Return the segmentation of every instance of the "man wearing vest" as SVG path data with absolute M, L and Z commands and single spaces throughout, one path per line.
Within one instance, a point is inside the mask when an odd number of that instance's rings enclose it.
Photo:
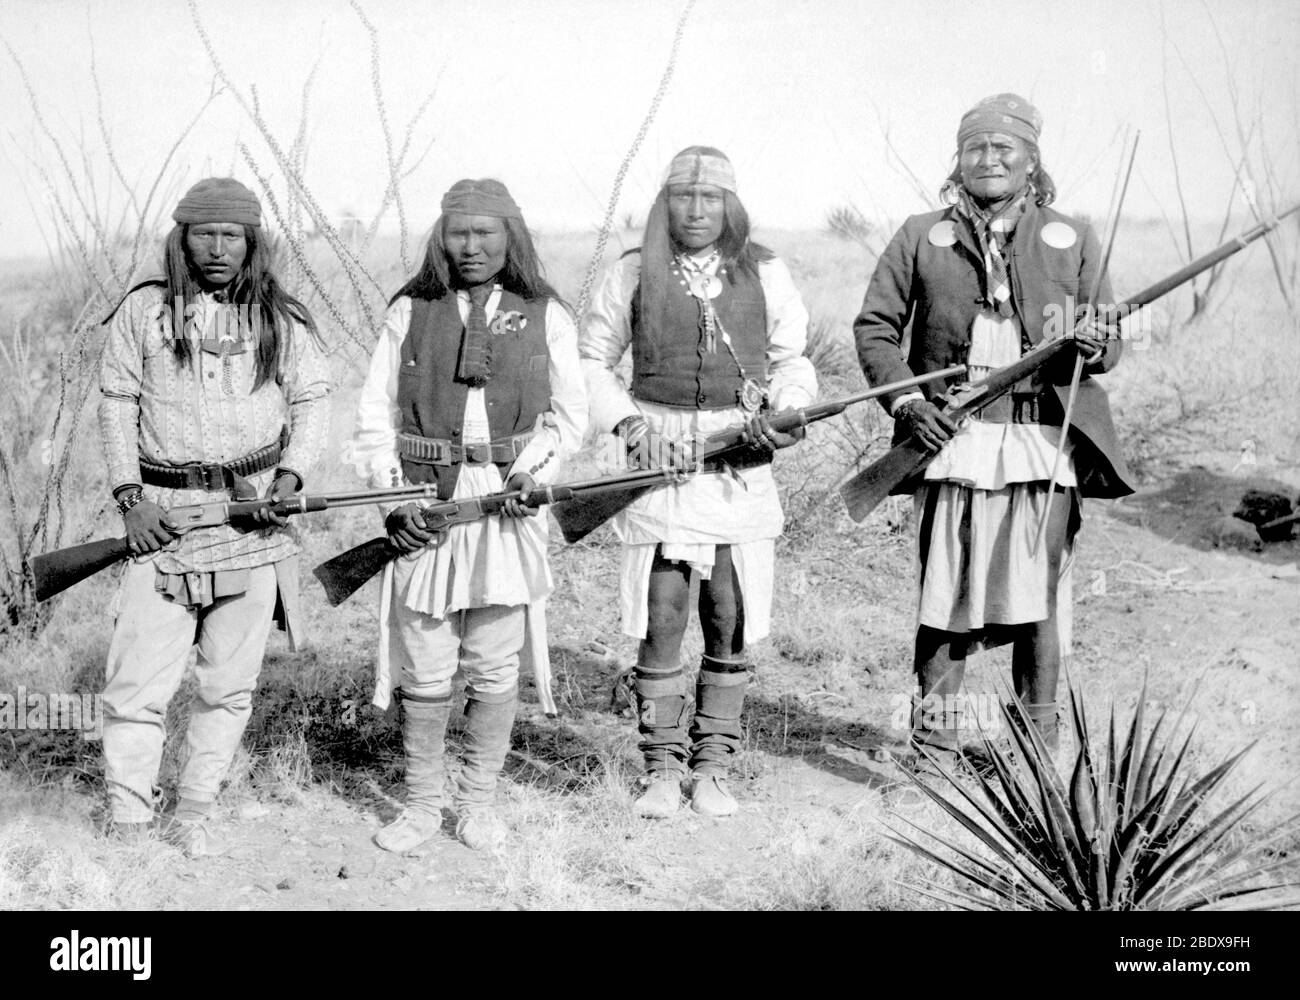
M 521 212 L 502 183 L 487 179 L 458 181 L 444 196 L 421 269 L 393 296 L 359 401 L 353 456 L 358 472 L 377 487 L 436 482 L 439 498 L 448 499 L 527 489 L 554 481 L 562 460 L 580 445 L 588 418 L 573 319 L 557 293 L 545 282 Z M 388 707 L 393 689 L 401 690 L 407 797 L 404 811 L 375 835 L 379 847 L 402 854 L 414 851 L 440 830 L 445 799 L 444 742 L 456 674 L 466 681 L 464 753 L 454 795 L 458 838 L 474 850 L 499 846 L 505 832 L 493 809 L 496 783 L 509 749 L 521 656 L 533 662 L 543 705 L 550 704 L 544 604 L 553 586 L 547 560 L 547 520 L 522 502 L 511 501 L 500 514 L 432 533 L 421 520 L 419 504 L 404 504 L 390 512 L 385 523 L 394 546 L 405 554 L 387 566 L 382 585 L 376 706 Z
M 153 820 L 167 706 L 181 681 L 192 646 L 198 645 L 197 688 L 186 735 L 188 755 L 179 778 L 179 803 L 162 833 L 192 857 L 219 854 L 223 848 L 207 824 L 209 809 L 243 735 L 274 611 L 279 607 L 293 649 L 302 644 L 297 615 L 297 537 L 287 519 L 262 511 L 251 524 L 200 528 L 175 538 L 166 512 L 171 507 L 261 496 L 283 499 L 297 492 L 323 449 L 329 425 L 329 372 L 313 322 L 303 305 L 282 289 L 272 272 L 257 196 L 233 178 L 208 178 L 189 189 L 172 214 L 176 224 L 164 244 L 164 275 L 132 288 L 111 317 L 101 361 L 100 423 L 110 479 L 135 559 L 122 577 L 106 671 L 103 748 L 114 829 L 131 840 L 147 835 Z
M 749 240 L 749 219 L 736 193 L 735 173 L 724 153 L 695 145 L 676 155 L 648 216 L 642 247 L 622 257 L 605 273 L 585 320 L 581 351 L 595 426 L 624 440 L 632 466 L 679 465 L 685 446 L 721 429 L 747 424 L 750 442 L 766 456 L 799 438 L 773 431 L 762 415 L 765 410 L 805 406 L 813 400 L 817 386 L 812 365 L 803 355 L 808 317 L 786 268 L 769 250 Z M 739 470 L 699 472 L 641 497 L 613 522 L 623 544 L 620 592 L 623 631 L 642 640 L 634 677 L 643 755 L 650 781 L 637 809 L 646 817 L 668 817 L 680 808 L 682 779 L 690 766 L 692 809 L 705 815 L 728 816 L 738 807 L 723 780 L 741 740 L 740 720 L 749 671 L 744 650 L 768 633 L 776 538 L 784 518 L 769 461 Z M 689 614 L 688 600 L 692 580 L 698 580 L 704 652 L 697 677 L 694 721 L 686 732 L 686 689 L 680 650 Z M 633 358 L 630 389 L 615 371 L 630 344 Z

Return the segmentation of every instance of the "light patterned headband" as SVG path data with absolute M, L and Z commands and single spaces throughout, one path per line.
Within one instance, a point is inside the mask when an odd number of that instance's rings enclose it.
M 734 194 L 737 190 L 734 169 L 730 161 L 724 157 L 710 154 L 692 153 L 680 153 L 672 160 L 663 186 L 683 184 L 701 184 L 715 186 Z

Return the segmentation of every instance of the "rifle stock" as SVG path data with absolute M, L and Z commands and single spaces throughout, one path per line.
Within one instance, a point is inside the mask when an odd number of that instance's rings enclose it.
M 338 606 L 401 553 L 390 545 L 386 537 L 376 537 L 314 567 L 313 573 L 324 587 L 329 604 Z M 535 506 L 546 504 L 555 506 L 581 496 L 600 498 L 607 496 L 620 497 L 625 490 L 650 489 L 672 474 L 670 470 L 641 470 L 620 476 L 534 488 L 528 492 L 528 504 Z M 422 514 L 426 527 L 435 532 L 445 530 L 453 524 L 470 522 L 499 512 L 507 501 L 523 499 L 523 492 L 517 490 L 490 495 L 439 502 L 425 507 Z
M 578 497 L 554 506 L 553 511 L 566 542 L 572 544 L 580 540 L 640 498 L 663 483 L 656 482 L 648 485 L 640 485 L 615 493 L 607 493 L 593 497 Z M 932 381 L 936 381 L 962 374 L 966 371 L 966 365 L 957 365 L 923 375 L 884 385 L 840 399 L 815 404 L 796 410 L 783 410 L 768 417 L 772 429 L 786 433 L 841 413 L 850 405 Z M 722 430 L 704 441 L 697 459 L 697 471 L 717 471 L 725 464 L 734 467 L 758 464 L 752 460 L 754 450 L 742 440 L 744 425 Z M 763 462 L 771 461 L 769 456 L 764 456 Z
M 29 564 L 34 584 L 35 597 L 39 601 L 45 601 L 87 578 L 128 557 L 131 551 L 127 539 L 123 538 L 98 540 L 38 555 L 32 558 Z
M 280 517 L 325 510 L 335 507 L 362 505 L 430 495 L 434 488 L 422 485 L 376 490 L 317 495 L 300 494 L 274 501 L 266 498 L 240 501 L 220 501 L 173 508 L 166 512 L 177 536 L 196 529 L 241 521 L 268 507 Z M 130 556 L 131 552 L 126 537 L 85 543 L 33 556 L 28 565 L 32 575 L 37 601 L 47 600 L 87 578 Z M 260 523 L 250 523 L 248 527 L 263 527 Z
M 370 579 L 383 570 L 386 564 L 398 555 L 386 536 L 379 536 L 371 539 L 320 564 L 313 569 L 313 575 L 322 583 L 329 605 L 336 607 L 342 603 Z

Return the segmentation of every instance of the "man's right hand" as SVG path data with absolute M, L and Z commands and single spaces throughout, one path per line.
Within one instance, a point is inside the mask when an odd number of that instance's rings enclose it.
M 166 513 L 158 504 L 148 500 L 141 500 L 124 513 L 124 521 L 128 542 L 132 553 L 136 555 L 151 553 L 159 550 L 171 542 L 177 533 L 175 524 L 167 518 Z
M 927 400 L 915 399 L 909 401 L 899 408 L 895 414 L 895 419 L 903 422 L 911 434 L 915 436 L 930 450 L 937 451 L 957 432 L 957 426 L 942 410 Z
M 694 451 L 689 442 L 674 441 L 652 431 L 646 419 L 638 415 L 626 418 L 617 425 L 614 433 L 624 444 L 628 468 L 634 470 L 650 470 L 669 467 L 681 473 L 691 473 L 696 468 Z
M 386 518 L 385 524 L 391 544 L 402 553 L 411 553 L 420 550 L 434 537 L 434 533 L 427 528 L 421 516 L 421 506 L 415 503 L 408 503 L 393 510 Z

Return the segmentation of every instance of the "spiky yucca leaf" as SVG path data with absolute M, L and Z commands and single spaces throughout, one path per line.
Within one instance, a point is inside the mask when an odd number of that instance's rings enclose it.
M 1229 839 L 1269 799 L 1257 786 L 1219 811 L 1207 814 L 1206 803 L 1223 784 L 1253 744 L 1199 776 L 1185 773 L 1194 725 L 1184 738 L 1177 737 L 1185 712 L 1167 729 L 1163 712 L 1145 733 L 1145 681 L 1132 717 L 1120 740 L 1112 703 L 1102 759 L 1093 748 L 1083 703 L 1071 684 L 1069 716 L 1077 750 L 1063 780 L 1041 738 L 1018 702 L 1003 706 L 1003 717 L 1011 737 L 1008 749 L 986 740 L 984 755 L 992 777 L 953 773 L 927 752 L 942 781 L 942 793 L 909 774 L 914 785 L 977 841 L 974 849 L 904 819 L 932 848 L 895 828 L 892 840 L 959 875 L 963 883 L 953 888 L 928 886 L 925 895 L 963 908 L 1061 910 L 1268 908 L 1300 905 L 1300 857 L 1272 854 L 1300 829 L 1298 815 L 1232 845 Z

